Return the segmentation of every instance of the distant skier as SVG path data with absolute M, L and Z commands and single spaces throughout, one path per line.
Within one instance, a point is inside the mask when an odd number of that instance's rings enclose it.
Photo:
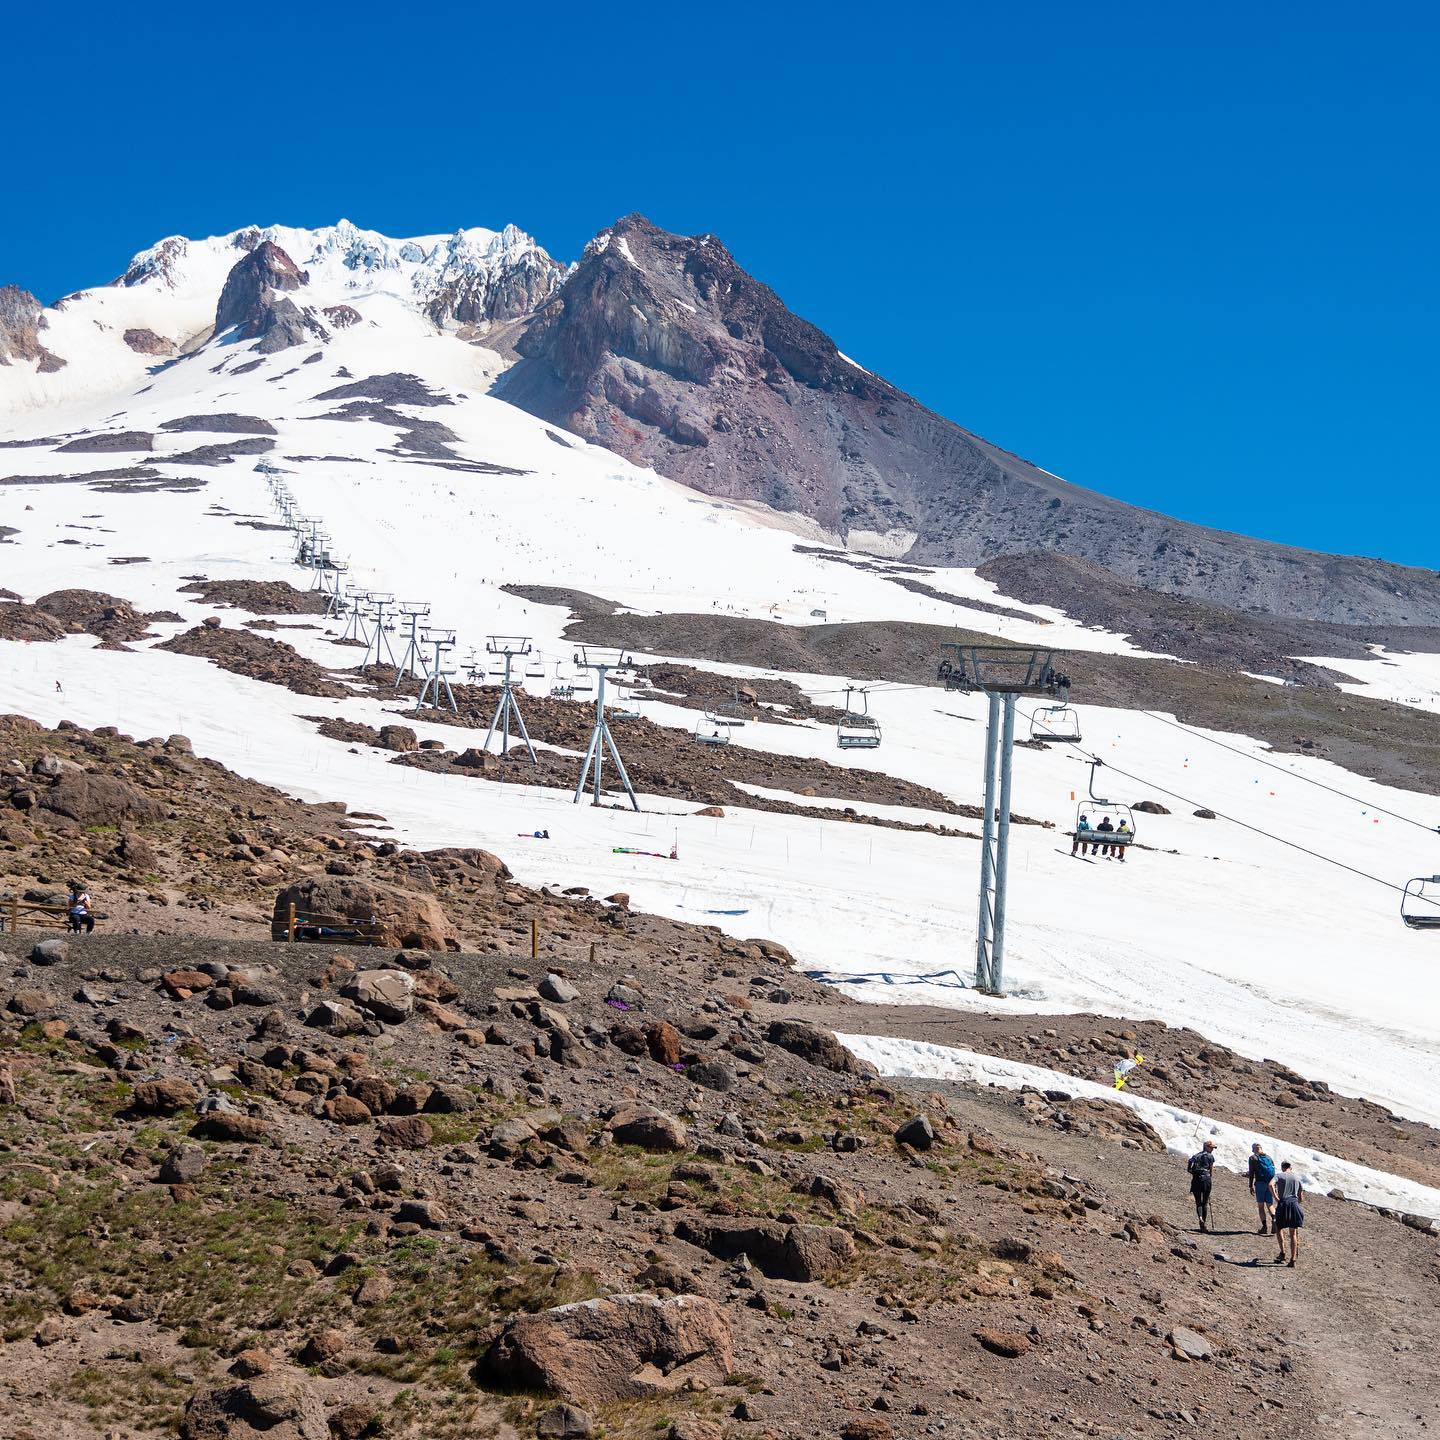
M 1293 1171 L 1289 1161 L 1282 1161 L 1279 1174 L 1270 1181 L 1270 1190 L 1275 1202 L 1274 1231 L 1279 1247 L 1276 1263 L 1288 1263 L 1291 1268 L 1295 1267 L 1298 1248 L 1298 1232 L 1305 1222 L 1300 1203 L 1304 1197 L 1303 1185 L 1300 1179 Z M 1289 1236 L 1289 1258 L 1287 1262 L 1285 1240 L 1287 1232 Z
M 1187 1166 L 1191 1179 L 1191 1192 L 1201 1233 L 1207 1232 L 1213 1177 L 1215 1142 L 1207 1140 L 1200 1151 L 1191 1157 Z
M 1264 1151 L 1260 1143 L 1254 1142 L 1248 1163 L 1247 1178 L 1249 1189 L 1257 1204 L 1260 1222 L 1258 1234 L 1263 1235 L 1269 1233 L 1274 1207 L 1271 1184 L 1276 1174 L 1275 1162 Z

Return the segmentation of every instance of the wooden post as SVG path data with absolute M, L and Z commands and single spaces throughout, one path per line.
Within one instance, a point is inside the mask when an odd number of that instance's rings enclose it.
M 11 900 L 11 931 L 12 935 L 18 934 L 19 924 L 19 899 L 18 895 L 12 895 Z
M 531 923 L 531 959 L 534 960 L 538 959 L 539 942 L 538 918 L 532 916 Z
M 289 943 L 295 943 L 295 935 L 297 914 L 295 902 L 291 901 L 288 906 L 287 925 L 287 939 Z
M 589 963 L 592 967 L 595 963 L 596 957 L 596 942 L 591 941 L 589 948 Z

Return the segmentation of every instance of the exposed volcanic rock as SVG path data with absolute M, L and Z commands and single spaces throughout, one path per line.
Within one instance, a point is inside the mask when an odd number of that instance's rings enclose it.
M 303 311 L 279 292 L 297 290 L 308 282 L 308 277 L 280 247 L 269 241 L 262 241 L 232 268 L 219 298 L 214 327 L 216 335 L 233 330 L 237 339 L 258 339 L 260 353 L 270 353 L 317 339 L 328 339 L 327 333 L 309 311 Z
M 437 324 L 452 321 L 462 326 L 484 326 L 491 322 L 503 322 L 529 315 L 554 295 L 564 278 L 566 269 L 533 243 L 514 226 L 507 226 L 484 251 L 477 251 L 462 231 L 452 237 L 434 258 L 436 264 L 424 310 Z
M 31 605 L 11 602 L 0 604 L 0 638 L 29 641 L 53 641 L 69 634 L 89 633 L 112 645 L 140 639 L 148 632 L 150 617 L 140 613 L 127 601 L 104 593 L 78 589 L 50 592 Z
M 258 680 L 284 686 L 294 693 L 340 699 L 350 693 L 345 686 L 329 678 L 322 668 L 284 643 L 249 631 L 199 626 L 172 638 L 155 648 L 212 660 L 223 669 Z
M 40 373 L 49 373 L 64 367 L 66 361 L 50 352 L 40 341 L 39 334 L 44 327 L 44 308 L 34 295 L 13 285 L 0 286 L 0 366 L 16 361 L 37 361 Z
M 323 614 L 327 607 L 327 597 L 319 591 L 302 591 L 285 581 L 227 580 L 193 582 L 181 588 L 180 594 L 195 593 L 206 605 L 229 606 L 258 615 L 287 614 Z
M 153 437 L 149 432 L 133 431 L 114 431 L 83 435 L 55 448 L 57 453 L 100 453 L 123 452 L 148 452 L 153 450 Z
M 123 337 L 125 344 L 137 353 L 163 357 L 173 355 L 177 348 L 174 342 L 159 335 L 147 328 L 134 328 L 125 330 Z
M 209 415 L 194 415 L 178 417 L 162 422 L 160 430 L 170 432 L 234 433 L 265 436 L 273 436 L 277 433 L 273 424 L 261 417 L 226 412 Z
M 714 236 L 677 237 L 632 214 L 592 241 L 573 273 L 515 343 L 522 358 L 496 383 L 498 396 L 706 493 L 760 503 L 809 516 L 859 550 L 949 564 L 976 565 L 1000 555 L 1052 549 L 1098 562 L 1149 588 L 1281 616 L 1340 622 L 1440 623 L 1440 575 L 1359 557 L 1321 555 L 1179 522 L 1068 484 L 952 423 L 843 357 L 826 335 L 787 310 L 775 293 L 746 274 Z
M 337 329 L 347 328 L 360 322 L 361 318 L 360 313 L 348 304 L 338 304 L 325 307 L 322 312 L 331 325 Z

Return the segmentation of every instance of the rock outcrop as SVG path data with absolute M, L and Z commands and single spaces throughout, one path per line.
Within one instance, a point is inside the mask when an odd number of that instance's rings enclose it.
M 0 366 L 17 361 L 35 361 L 41 373 L 49 373 L 63 368 L 66 361 L 48 350 L 40 341 L 40 333 L 45 324 L 43 305 L 34 295 L 13 285 L 0 286 Z
M 1440 620 L 1440 574 L 1362 558 L 1326 556 L 1176 521 L 1070 484 L 945 419 L 844 356 L 823 332 L 789 311 L 775 293 L 746 273 L 714 235 L 678 236 L 630 214 L 590 242 L 576 268 L 515 343 L 521 358 L 496 384 L 499 397 L 708 494 L 761 503 L 810 517 L 858 551 L 948 565 L 977 565 L 995 557 L 1052 550 L 1094 561 L 1147 588 L 1274 615 L 1331 621 L 1433 624 Z
M 380 928 L 379 944 L 409 949 L 439 950 L 460 948 L 457 935 L 439 902 L 430 894 L 383 883 L 342 876 L 311 876 L 287 885 L 277 894 L 272 921 L 272 934 L 283 935 L 290 905 L 294 903 L 298 914 L 324 916 L 358 922 L 376 921 Z
M 236 339 L 260 341 L 256 348 L 262 353 L 271 353 L 313 340 L 329 338 L 327 332 L 309 310 L 303 310 L 280 292 L 297 291 L 308 282 L 308 272 L 301 270 L 283 249 L 267 240 L 260 243 L 233 266 L 223 288 L 217 306 L 214 329 L 217 336 L 231 331 Z
M 494 1339 L 479 1363 L 481 1377 L 506 1388 L 543 1390 L 584 1405 L 678 1391 L 691 1381 L 706 1385 L 722 1382 L 733 1368 L 730 1326 L 719 1306 L 707 1298 L 685 1295 L 662 1300 L 650 1295 L 636 1294 L 607 1297 L 517 1317 Z

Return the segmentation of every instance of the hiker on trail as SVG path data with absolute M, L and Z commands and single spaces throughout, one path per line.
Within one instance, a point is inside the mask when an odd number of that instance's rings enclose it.
M 1206 1234 L 1208 1221 L 1213 1177 L 1215 1142 L 1207 1140 L 1200 1151 L 1191 1157 L 1187 1166 L 1191 1179 L 1191 1192 L 1195 1205 L 1200 1232 Z
M 1270 1181 L 1270 1189 L 1275 1201 L 1274 1232 L 1280 1249 L 1275 1264 L 1287 1263 L 1292 1269 L 1295 1265 L 1298 1248 L 1298 1232 L 1305 1222 L 1300 1203 L 1304 1196 L 1302 1181 L 1293 1171 L 1289 1161 L 1283 1161 L 1278 1174 Z M 1285 1237 L 1288 1232 L 1290 1242 L 1288 1263 L 1286 1259 Z
M 1260 1225 L 1257 1234 L 1264 1235 L 1269 1233 L 1269 1223 L 1273 1217 L 1273 1202 L 1271 1185 L 1276 1173 L 1274 1161 L 1264 1151 L 1260 1143 L 1254 1142 L 1249 1160 L 1247 1177 L 1249 1189 L 1258 1206 Z
M 81 883 L 72 881 L 69 887 L 69 898 L 67 904 L 67 917 L 70 930 L 78 934 L 82 929 L 87 933 L 93 932 L 95 924 L 91 898 Z

